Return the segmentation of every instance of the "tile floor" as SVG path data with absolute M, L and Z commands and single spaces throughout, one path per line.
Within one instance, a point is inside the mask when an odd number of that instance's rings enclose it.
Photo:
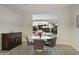
M 45 50 L 44 53 L 35 53 L 33 49 L 33 46 L 29 46 L 28 48 L 26 42 L 23 42 L 22 45 L 20 45 L 14 48 L 9 51 L 0 51 L 0 55 L 79 55 L 79 52 L 75 50 L 72 46 L 66 45 L 57 45 L 53 48 L 49 48 L 45 46 L 44 49 Z

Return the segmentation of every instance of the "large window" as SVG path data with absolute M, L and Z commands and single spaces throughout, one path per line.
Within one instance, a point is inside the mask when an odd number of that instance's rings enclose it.
M 41 29 L 45 34 L 46 35 L 50 35 L 57 34 L 57 25 L 52 21 L 55 20 L 53 21 L 57 20 L 57 15 L 55 14 L 50 13 L 48 14 L 34 14 L 32 15 L 33 25 L 33 34 L 37 34 L 36 33 L 38 30 L 39 25 Z
M 33 17 L 32 20 L 56 20 L 57 19 L 57 15 L 54 13 L 55 14 L 49 13 L 47 14 L 33 14 L 32 17 Z

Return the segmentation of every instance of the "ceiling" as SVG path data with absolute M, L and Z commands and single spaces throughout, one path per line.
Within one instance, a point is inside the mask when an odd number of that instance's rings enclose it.
M 56 11 L 51 9 L 58 9 L 56 8 L 61 9 L 60 7 L 71 6 L 67 4 L 5 4 L 2 6 L 4 6 L 16 12 L 23 12 L 30 11 L 34 13 L 37 12 L 35 13 L 42 12 L 40 13 L 45 12 L 50 12 L 51 14 L 52 11 Z
M 15 12 L 20 12 L 24 10 L 26 10 L 27 6 L 27 4 L 5 4 L 2 6 L 4 6 L 14 11 Z

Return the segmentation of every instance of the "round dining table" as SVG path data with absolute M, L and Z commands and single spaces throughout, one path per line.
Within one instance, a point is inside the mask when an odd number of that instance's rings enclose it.
M 30 41 L 34 42 L 34 40 L 42 40 L 44 41 L 47 43 L 46 41 L 56 37 L 56 35 L 53 35 L 53 36 L 41 36 L 40 38 L 39 36 L 34 36 L 33 34 L 32 36 L 29 36 Z M 38 49 L 35 51 L 42 52 L 43 50 L 40 49 L 45 48 L 41 45 L 42 47 L 40 47 L 40 45 L 39 45 L 39 47 L 35 46 L 34 47 L 37 47 Z M 40 43 L 40 44 L 42 44 Z M 39 43 L 38 43 L 39 44 Z
M 37 39 L 36 40 L 40 39 L 46 41 L 49 39 L 51 39 L 55 37 L 56 37 L 56 35 L 50 36 L 40 36 L 42 37 L 31 35 L 33 36 L 29 36 L 29 39 L 33 40 Z

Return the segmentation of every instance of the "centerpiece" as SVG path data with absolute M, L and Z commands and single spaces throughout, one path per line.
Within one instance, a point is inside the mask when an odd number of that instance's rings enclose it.
M 42 35 L 42 33 L 44 31 L 42 31 L 40 27 L 39 26 L 37 32 L 36 30 L 37 36 L 39 36 L 40 39 Z

